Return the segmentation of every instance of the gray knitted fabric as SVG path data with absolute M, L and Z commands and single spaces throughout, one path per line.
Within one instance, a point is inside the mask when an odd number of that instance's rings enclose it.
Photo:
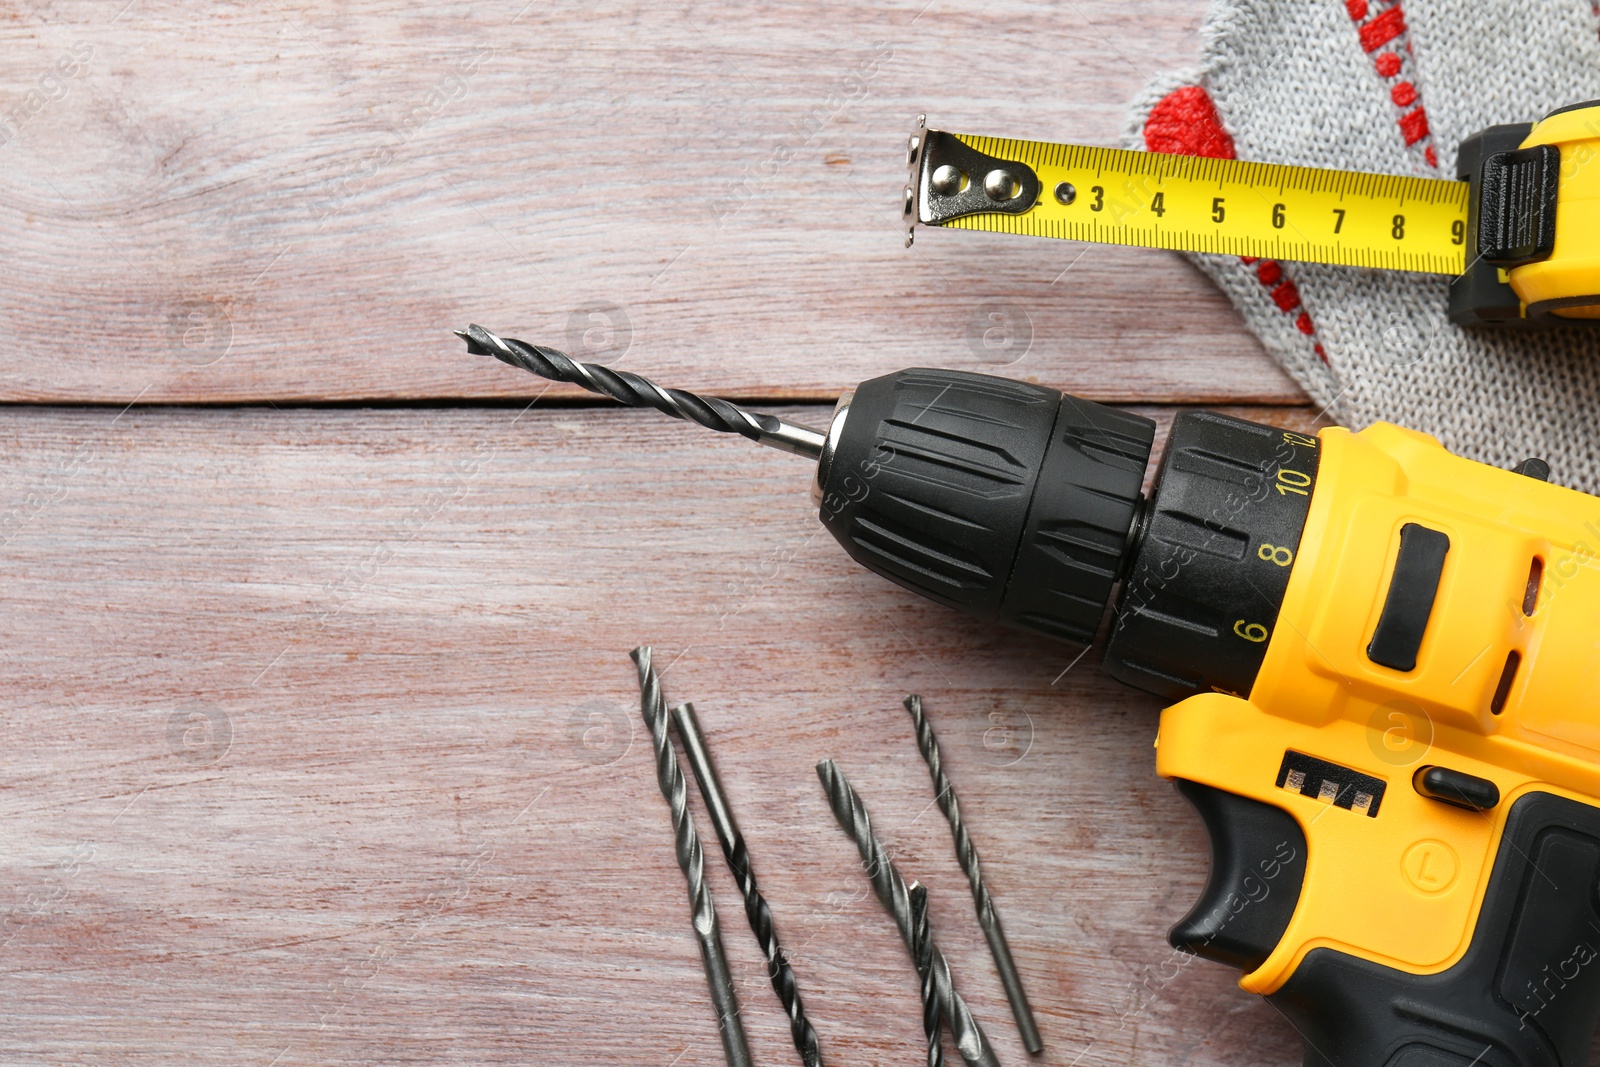
M 1124 143 L 1145 149 L 1145 119 L 1157 102 L 1182 85 L 1206 89 L 1240 159 L 1452 178 L 1459 141 L 1490 124 L 1534 121 L 1556 107 L 1600 98 L 1600 16 L 1589 0 L 1216 0 L 1204 29 L 1201 67 L 1158 80 L 1136 102 Z M 1298 288 L 1299 306 L 1287 313 L 1262 279 L 1262 266 L 1228 256 L 1190 257 L 1222 288 L 1275 358 L 1337 422 L 1357 429 L 1379 419 L 1432 433 L 1454 452 L 1504 467 L 1535 455 L 1550 461 L 1555 481 L 1594 493 L 1600 488 L 1600 328 L 1501 333 L 1457 328 L 1446 319 L 1447 278 L 1307 264 L 1281 264 L 1283 276 Z M 1412 114 L 1421 108 L 1430 134 L 1418 137 L 1422 124 Z

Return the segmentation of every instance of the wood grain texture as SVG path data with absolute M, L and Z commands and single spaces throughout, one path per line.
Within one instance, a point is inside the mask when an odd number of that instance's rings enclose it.
M 448 331 L 471 320 L 684 386 L 739 397 L 818 399 L 910 363 L 1004 372 L 1109 400 L 1264 403 L 1247 414 L 1303 428 L 1302 398 L 1203 279 L 1172 255 L 934 231 L 902 250 L 896 212 L 904 131 L 919 110 L 948 127 L 1111 144 L 1128 98 L 1152 75 L 1192 61 L 1204 1 L 935 4 L 784 1 L 768 4 L 217 3 L 58 1 L 0 18 L 0 219 L 8 244 L 1 335 L 0 407 L 0 677 L 8 697 L 0 791 L 0 973 L 7 1064 L 639 1064 L 713 1067 L 721 1056 L 625 653 L 653 642 L 671 699 L 695 699 L 832 1065 L 915 1062 L 920 1044 L 915 975 L 815 783 L 816 759 L 838 757 L 906 871 L 930 885 L 935 928 L 963 991 L 1009 1064 L 1268 1064 L 1299 1055 L 1289 1027 L 1220 968 L 1171 954 L 1162 933 L 1198 894 L 1206 866 L 1203 831 L 1150 767 L 1157 701 L 1115 686 L 1062 647 L 960 618 L 854 568 L 809 514 L 806 464 L 640 413 L 597 407 L 294 408 L 294 401 L 572 397 L 462 350 Z M 924 694 L 1043 1029 L 1045 1056 L 1022 1052 L 899 699 Z M 758 1063 L 795 1062 L 729 876 L 709 863 Z
M 0 232 L 6 233 L 6 284 L 0 291 L 0 400 L 189 401 L 537 396 L 543 385 L 463 352 L 449 331 L 470 321 L 655 375 L 676 386 L 742 396 L 819 399 L 902 365 L 998 367 L 1097 399 L 1303 402 L 1215 290 L 1174 254 L 930 231 L 906 252 L 897 215 L 905 133 L 920 110 L 942 127 L 1107 145 L 1117 139 L 1127 101 L 1155 74 L 1193 62 L 1205 0 L 949 3 L 940 0 L 612 3 L 219 2 L 57 0 L 0 19 Z
M 1208 863 L 1201 825 L 1151 768 L 1157 700 L 1114 685 L 1067 647 L 961 618 L 854 567 L 809 514 L 806 463 L 643 413 L 612 410 L 133 409 L 123 414 L 38 407 L 0 412 L 3 770 L 0 776 L 0 980 L 7 1064 L 623 1064 L 716 1067 L 721 1057 L 636 699 L 630 647 L 654 643 L 670 700 L 694 699 L 832 1064 L 914 1063 L 921 1056 L 917 985 L 908 958 L 827 809 L 812 764 L 832 755 L 852 777 L 904 871 L 930 885 L 934 926 L 961 988 L 1009 1065 L 1281 1064 L 1298 1061 L 1296 1037 L 1268 1005 L 1236 990 L 1229 970 L 1169 952 L 1163 933 L 1199 893 Z M 923 693 L 1045 1036 L 1042 1058 L 1023 1054 L 899 698 Z M 708 861 L 758 1063 L 796 1062 L 720 856 Z M 1305 429 L 1304 408 L 1240 411 Z

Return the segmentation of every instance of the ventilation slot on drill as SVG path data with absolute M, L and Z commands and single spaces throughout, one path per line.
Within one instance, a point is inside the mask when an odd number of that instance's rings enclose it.
M 1542 579 L 1543 563 L 1542 558 L 1535 556 L 1531 561 L 1522 608 L 1523 616 L 1531 617 L 1536 609 Z
M 1497 716 L 1503 711 L 1520 664 L 1520 653 L 1514 649 L 1508 652 L 1502 674 L 1491 702 L 1491 712 Z

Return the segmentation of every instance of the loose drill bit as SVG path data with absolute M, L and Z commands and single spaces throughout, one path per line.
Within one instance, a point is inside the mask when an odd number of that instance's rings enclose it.
M 924 1026 L 928 1044 L 927 1055 L 928 1067 L 945 1067 L 941 1037 L 941 1015 L 931 956 L 931 936 L 928 912 L 927 889 L 919 882 L 915 882 L 908 888 L 913 922 L 912 953 L 916 969 L 920 979 Z
M 770 447 L 815 459 L 821 457 L 826 435 L 813 429 L 788 422 L 769 414 L 752 412 L 724 400 L 666 387 L 627 371 L 616 371 L 601 365 L 578 362 L 556 350 L 513 339 L 503 339 L 478 325 L 472 325 L 465 331 L 456 331 L 473 354 L 485 354 L 549 380 L 575 384 L 629 406 L 650 407 L 675 418 L 690 421 L 718 432 L 735 433 Z
M 729 1067 L 753 1067 L 741 1020 L 735 990 L 722 945 L 715 908 L 704 875 L 702 850 L 687 804 L 686 787 L 668 731 L 667 715 L 658 677 L 652 665 L 652 649 L 644 645 L 630 654 L 637 666 L 641 695 L 641 713 L 652 738 L 659 786 L 670 807 L 678 862 L 687 880 L 693 927 L 696 933 Z
M 911 948 L 913 924 L 907 886 L 882 845 L 874 836 L 866 809 L 842 772 L 832 760 L 823 760 L 816 767 L 837 822 L 854 840 L 880 903 L 893 914 L 907 948 Z M 969 1067 L 998 1067 L 998 1062 L 985 1035 L 962 998 L 955 992 L 948 965 L 937 945 L 930 940 L 930 952 L 941 1012 L 947 1020 L 955 1044 Z
M 1042 1042 L 998 915 L 981 872 L 978 854 L 966 829 L 952 785 L 942 769 L 939 744 L 923 711 L 920 696 L 913 694 L 904 699 L 904 703 L 913 721 L 918 745 L 929 770 L 938 803 L 952 830 L 957 858 L 970 883 L 978 920 L 987 940 L 1024 1044 L 1030 1054 L 1042 1051 Z
M 677 727 L 686 757 L 696 778 L 724 855 L 744 898 L 746 915 L 760 947 L 768 962 L 769 979 L 789 1018 L 792 1040 L 806 1067 L 821 1067 L 820 1042 L 805 1013 L 794 974 L 779 944 L 768 904 L 758 888 L 744 840 L 728 804 L 692 704 L 686 703 L 673 707 L 670 713 Z

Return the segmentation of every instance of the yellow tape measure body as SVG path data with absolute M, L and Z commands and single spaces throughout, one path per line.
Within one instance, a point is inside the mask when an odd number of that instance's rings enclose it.
M 991 210 L 941 221 L 920 219 L 935 225 L 1134 246 L 1455 275 L 1464 271 L 1470 190 L 1467 182 L 1383 175 L 977 136 L 944 134 L 986 156 L 1026 163 L 1038 178 L 1038 194 L 1031 206 L 1015 214 Z M 926 170 L 924 184 L 934 185 L 934 171 Z

